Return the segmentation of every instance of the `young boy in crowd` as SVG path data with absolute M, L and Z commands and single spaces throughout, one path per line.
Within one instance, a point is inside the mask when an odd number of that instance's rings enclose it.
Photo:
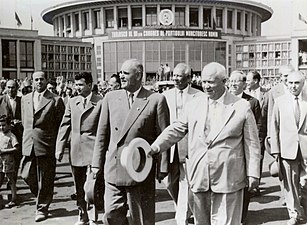
M 18 171 L 15 171 L 14 163 L 15 163 L 14 159 L 13 152 L 18 150 L 18 142 L 16 136 L 11 132 L 10 123 L 10 119 L 5 115 L 0 115 L 0 186 L 1 188 L 5 175 L 10 183 L 12 197 L 10 202 L 4 206 L 6 207 L 4 208 L 11 208 L 17 205 L 16 182 L 16 180 L 14 174 Z

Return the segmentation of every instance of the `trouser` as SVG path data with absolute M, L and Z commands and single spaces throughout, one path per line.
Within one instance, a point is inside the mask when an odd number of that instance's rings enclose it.
M 192 210 L 194 215 L 194 219 L 195 225 L 238 225 L 241 223 L 241 219 L 243 199 L 243 189 L 232 193 L 215 193 L 210 190 L 205 192 L 193 193 L 193 205 Z
M 284 168 L 284 180 L 283 178 L 284 190 L 285 199 L 289 215 L 290 218 L 294 218 L 298 219 L 304 215 L 304 210 L 306 214 L 307 212 L 307 160 L 303 160 L 299 151 L 297 158 L 293 160 L 282 159 L 282 165 Z
M 105 213 L 103 219 L 104 224 L 113 225 L 129 225 L 128 218 L 126 217 L 128 209 L 129 209 L 131 224 L 136 225 L 155 225 L 155 181 L 154 170 L 152 170 L 149 175 L 149 176 L 145 181 L 132 186 L 118 186 L 105 182 Z

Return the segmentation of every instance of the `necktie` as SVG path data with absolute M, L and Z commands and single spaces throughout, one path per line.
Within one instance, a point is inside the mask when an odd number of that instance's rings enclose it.
M 84 98 L 83 105 L 84 110 L 85 109 L 87 104 L 87 98 Z
M 34 109 L 37 110 L 41 99 L 41 95 L 39 92 L 35 100 L 35 97 L 34 99 Z
M 205 136 L 207 137 L 209 133 L 212 129 L 214 124 L 217 123 L 219 118 L 218 119 L 217 104 L 217 100 L 216 102 L 215 100 L 208 104 L 208 109 L 206 122 L 205 129 Z
M 180 90 L 177 97 L 177 107 L 176 105 L 177 109 L 177 118 L 179 117 L 182 112 L 183 106 L 183 92 L 184 91 Z
M 300 111 L 298 97 L 297 95 L 295 98 L 296 105 L 295 103 L 295 109 L 294 113 L 297 127 L 299 126 L 300 116 Z
M 15 118 L 16 104 L 16 103 L 15 99 L 11 98 L 10 99 L 10 104 L 13 116 L 13 118 Z
M 134 104 L 134 98 L 133 100 L 134 94 L 133 93 L 129 93 L 129 104 L 131 109 L 133 102 Z

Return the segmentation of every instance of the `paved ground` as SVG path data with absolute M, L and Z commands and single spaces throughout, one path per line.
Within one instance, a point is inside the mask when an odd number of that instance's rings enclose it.
M 4 209 L 0 210 L 0 216 L 1 220 L 0 224 L 7 225 L 30 225 L 34 224 L 51 225 L 73 225 L 77 218 L 78 212 L 75 205 L 75 201 L 71 200 L 70 196 L 74 191 L 73 183 L 68 162 L 67 155 L 64 155 L 64 162 L 59 164 L 57 168 L 57 179 L 55 185 L 55 191 L 54 200 L 50 208 L 50 217 L 48 220 L 38 223 L 34 223 L 35 209 L 35 199 L 27 187 L 22 180 L 18 180 L 18 191 L 21 201 L 20 205 L 18 207 L 11 209 Z M 280 189 L 278 185 L 278 179 L 270 177 L 268 171 L 268 163 L 272 161 L 271 157 L 266 154 L 265 159 L 263 177 L 261 184 L 261 188 L 262 196 L 253 198 L 249 208 L 248 221 L 248 225 L 256 225 L 260 224 L 273 225 L 285 225 L 288 218 L 286 208 L 282 206 L 281 201 L 279 197 L 280 193 Z M 156 208 L 156 225 L 176 225 L 174 218 L 175 215 L 173 203 L 163 185 L 157 183 L 157 189 L 156 193 L 157 197 Z M 0 192 L 6 200 L 8 192 L 3 185 Z

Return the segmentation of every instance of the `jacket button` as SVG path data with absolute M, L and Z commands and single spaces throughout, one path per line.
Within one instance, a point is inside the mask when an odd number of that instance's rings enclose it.
M 116 132 L 118 129 L 116 126 L 115 128 Z

